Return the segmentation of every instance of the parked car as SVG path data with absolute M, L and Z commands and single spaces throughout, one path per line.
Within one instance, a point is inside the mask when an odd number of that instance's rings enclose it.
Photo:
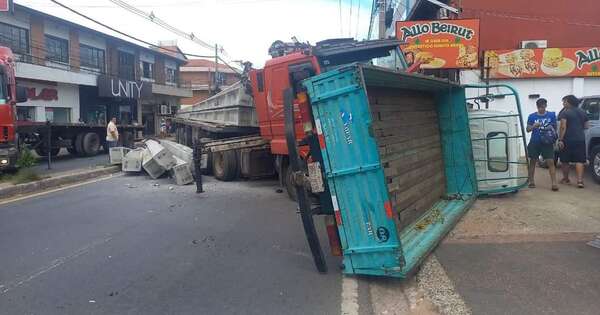
M 586 146 L 588 159 L 590 163 L 590 170 L 596 182 L 600 184 L 600 95 L 595 96 L 589 96 L 583 97 L 579 107 L 587 113 L 590 124 L 590 128 L 586 132 Z

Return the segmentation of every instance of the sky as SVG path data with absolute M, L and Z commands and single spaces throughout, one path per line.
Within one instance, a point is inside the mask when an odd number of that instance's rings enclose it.
M 252 62 L 255 67 L 260 67 L 269 59 L 268 48 L 274 40 L 290 41 L 293 35 L 300 41 L 314 43 L 321 40 L 342 37 L 352 37 L 363 39 L 367 38 L 372 1 L 366 0 L 194 0 L 123 0 L 128 4 L 146 12 L 153 12 L 155 16 L 175 27 L 188 33 L 193 32 L 196 37 L 212 45 L 216 43 L 224 48 L 229 57 L 229 61 L 240 60 Z M 213 51 L 168 31 L 153 23 L 120 7 L 108 0 L 57 0 L 60 2 L 123 32 L 153 43 L 163 40 L 176 40 L 183 52 L 202 55 L 214 55 Z M 15 0 L 16 3 L 113 35 L 117 35 L 103 27 L 79 17 L 47 0 Z

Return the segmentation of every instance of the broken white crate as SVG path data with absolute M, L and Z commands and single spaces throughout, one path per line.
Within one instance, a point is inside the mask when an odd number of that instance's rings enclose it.
M 147 172 L 149 176 L 155 179 L 159 178 L 166 170 L 160 165 L 158 163 L 155 159 L 153 159 L 148 149 L 145 149 L 142 154 L 142 165 L 143 169 Z
M 123 157 L 130 151 L 130 149 L 125 147 L 113 147 L 109 149 L 109 154 L 110 164 L 114 165 L 121 164 L 122 162 Z
M 193 174 L 190 170 L 189 163 L 175 156 L 175 159 L 178 163 L 170 170 L 171 174 L 177 185 L 186 185 L 194 182 Z
M 170 140 L 161 140 L 161 144 L 174 155 L 174 156 L 187 163 L 191 173 L 194 173 L 193 149 L 189 147 Z
M 177 163 L 171 152 L 155 140 L 146 140 L 145 144 L 149 152 L 151 158 L 156 161 L 156 163 L 166 170 L 169 170 L 177 164 Z
M 122 162 L 122 171 L 127 172 L 140 172 L 142 168 L 143 153 L 145 149 L 136 149 L 130 151 L 123 157 Z

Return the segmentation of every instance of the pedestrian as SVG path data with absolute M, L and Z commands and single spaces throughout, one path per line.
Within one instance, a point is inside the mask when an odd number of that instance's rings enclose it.
M 106 134 L 107 132 L 106 139 L 107 149 L 109 149 L 112 147 L 116 147 L 118 142 L 119 136 L 118 130 L 116 124 L 117 120 L 114 116 L 109 122 L 107 126 L 107 129 Z
M 560 158 L 563 177 L 561 181 L 562 184 L 570 184 L 569 174 L 570 168 L 570 163 L 574 163 L 576 168 L 577 186 L 584 189 L 583 177 L 585 164 L 587 162 L 584 130 L 589 128 L 589 122 L 586 113 L 578 107 L 580 100 L 573 95 L 568 95 L 562 98 L 564 110 L 559 116 L 560 124 L 559 140 L 558 144 L 560 149 Z
M 555 113 L 546 110 L 547 104 L 547 99 L 541 98 L 536 101 L 537 111 L 529 115 L 527 122 L 527 131 L 532 133 L 528 146 L 529 168 L 529 188 L 536 188 L 534 177 L 536 166 L 540 156 L 545 160 L 548 166 L 552 184 L 551 188 L 553 192 L 559 190 L 556 179 L 556 169 L 554 161 L 554 144 L 557 139 L 557 121 Z

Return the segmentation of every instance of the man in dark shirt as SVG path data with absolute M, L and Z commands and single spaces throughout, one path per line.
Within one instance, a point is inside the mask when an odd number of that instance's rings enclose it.
M 580 101 L 574 95 L 568 95 L 562 98 L 564 110 L 559 116 L 560 124 L 559 142 L 560 154 L 560 158 L 562 165 L 563 178 L 560 183 L 566 184 L 570 183 L 569 176 L 570 163 L 575 163 L 577 179 L 577 184 L 580 189 L 584 187 L 583 181 L 584 165 L 587 159 L 586 156 L 585 135 L 584 130 L 589 128 L 589 122 L 586 113 L 578 107 Z

